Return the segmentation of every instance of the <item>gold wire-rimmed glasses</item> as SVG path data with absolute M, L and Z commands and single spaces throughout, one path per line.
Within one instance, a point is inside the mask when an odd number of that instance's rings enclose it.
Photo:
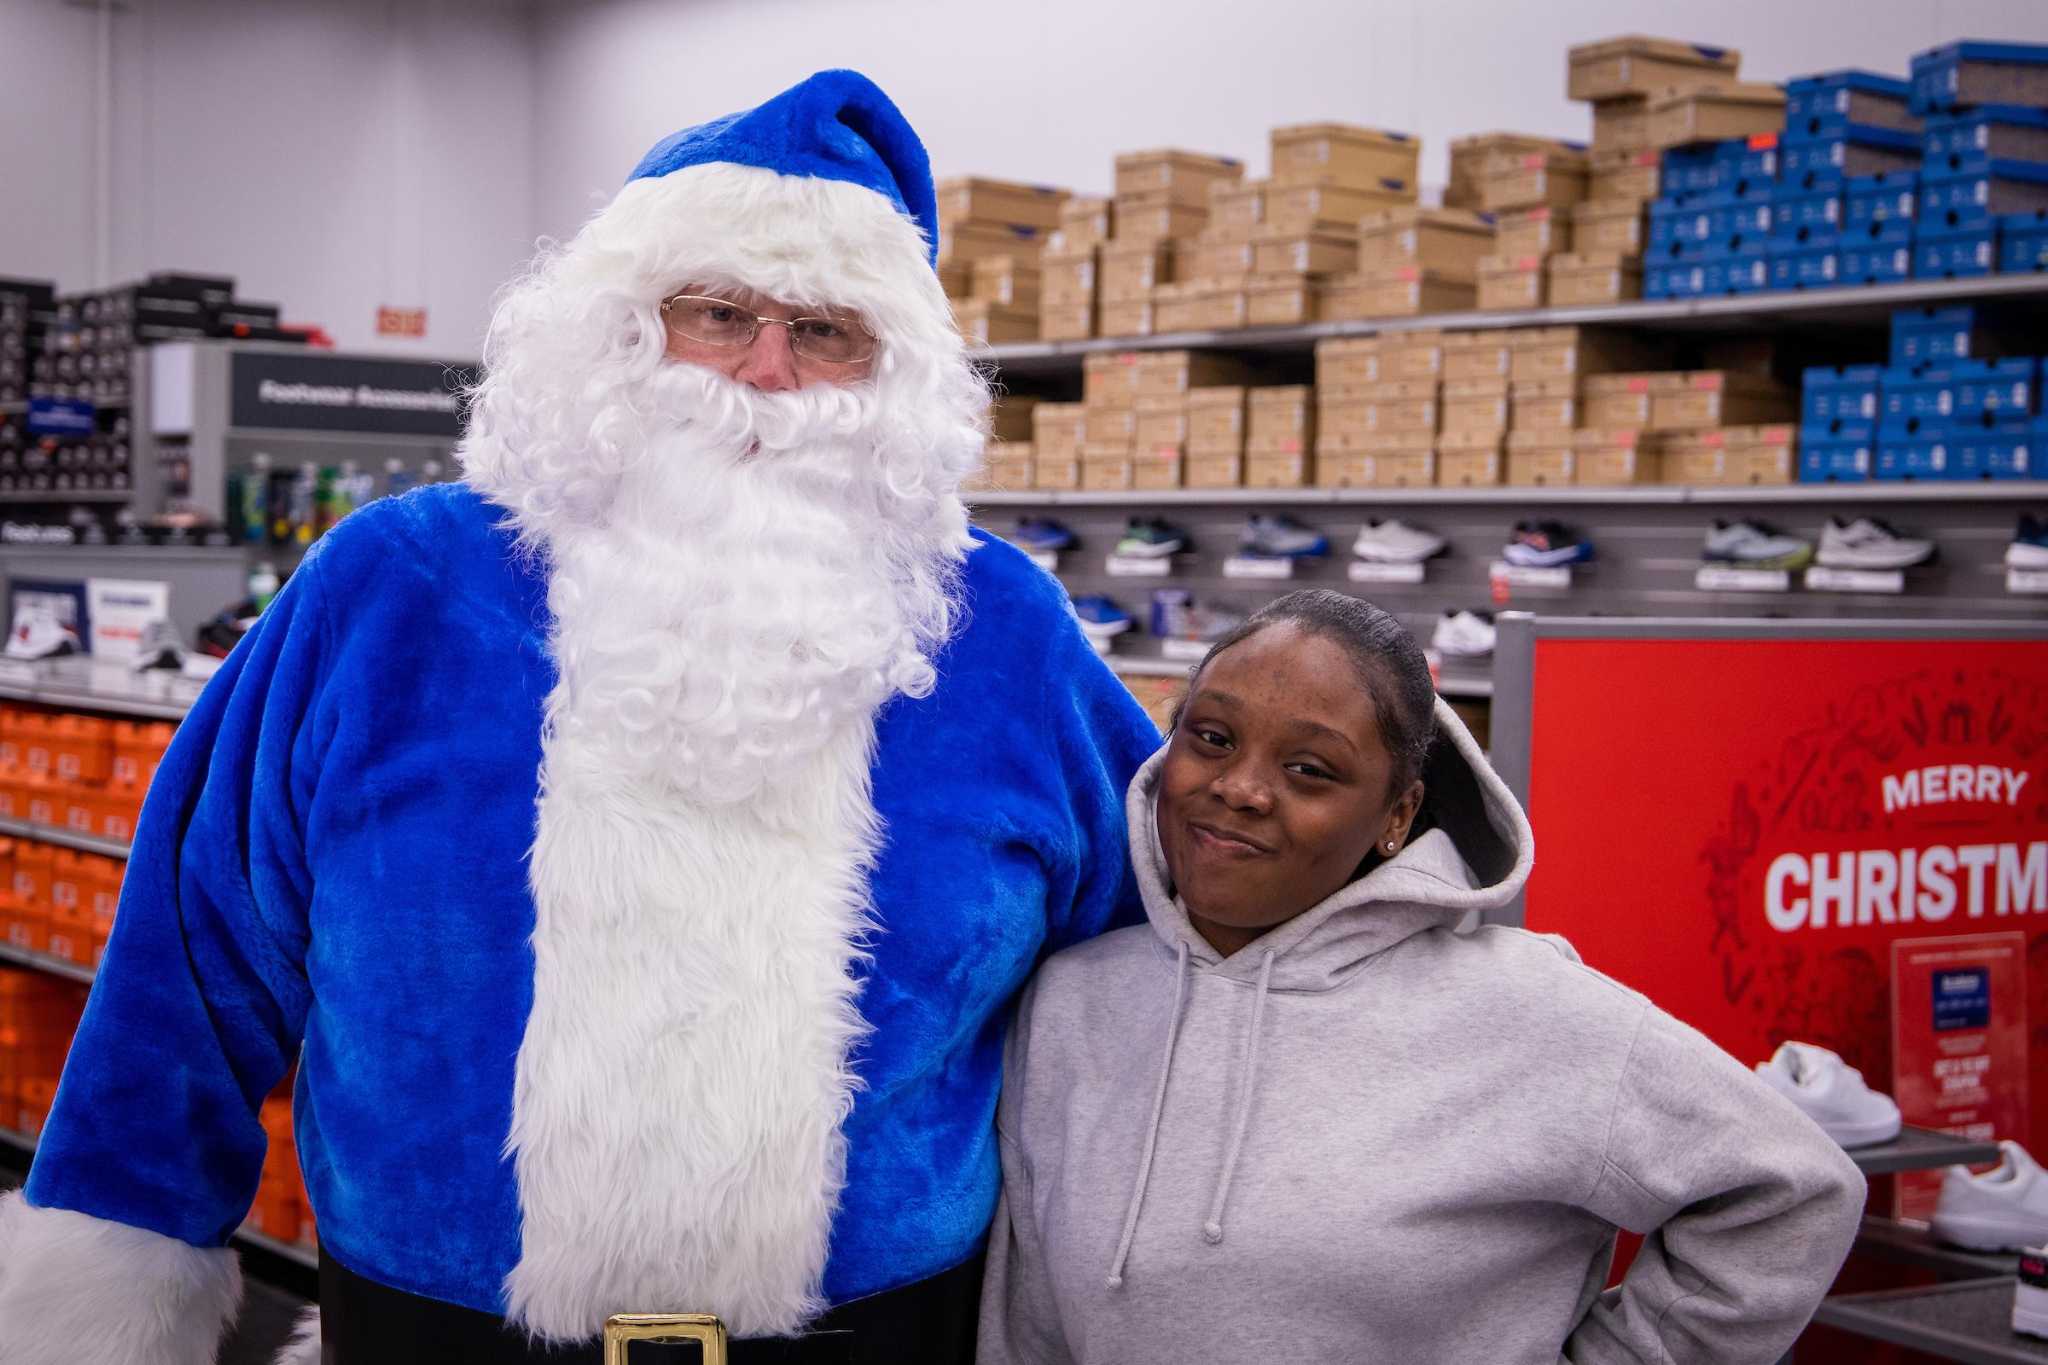
M 739 347 L 751 345 L 764 325 L 787 327 L 792 350 L 800 357 L 820 363 L 839 365 L 860 363 L 873 356 L 877 340 L 857 313 L 838 310 L 786 320 L 761 316 L 734 302 L 712 296 L 678 294 L 661 300 L 661 312 L 683 336 L 709 345 Z

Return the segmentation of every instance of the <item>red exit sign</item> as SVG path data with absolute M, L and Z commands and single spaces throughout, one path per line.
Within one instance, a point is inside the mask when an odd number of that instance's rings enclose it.
M 377 311 L 377 334 L 381 336 L 424 337 L 426 333 L 426 322 L 427 314 L 425 308 L 397 308 L 380 306 Z

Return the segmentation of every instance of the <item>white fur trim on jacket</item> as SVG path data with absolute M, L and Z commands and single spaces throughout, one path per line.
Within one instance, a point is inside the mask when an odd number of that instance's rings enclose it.
M 238 1260 L 231 1250 L 199 1248 L 161 1234 L 68 1210 L 33 1207 L 19 1191 L 0 1197 L 0 1365 L 213 1365 L 220 1342 L 240 1305 L 242 1286 Z

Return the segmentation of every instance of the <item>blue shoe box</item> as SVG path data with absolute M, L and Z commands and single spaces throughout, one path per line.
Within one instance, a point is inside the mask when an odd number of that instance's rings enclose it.
M 1913 274 L 1917 278 L 1968 278 L 1991 273 L 1997 262 L 1996 227 L 1929 233 L 1922 224 L 1915 237 Z
M 1688 197 L 1699 194 L 1728 194 L 1739 199 L 1766 197 L 1779 172 L 1780 157 L 1775 135 L 1764 138 L 1731 140 L 1672 148 L 1661 153 L 1659 185 L 1666 196 Z
M 1911 222 L 1916 216 L 1919 178 L 1917 172 L 1902 171 L 1881 175 L 1852 177 L 1844 182 L 1844 229 L 1850 229 L 1894 222 Z
M 1654 200 L 1650 209 L 1649 247 L 1652 253 L 1674 258 L 1709 249 L 1734 250 L 1752 238 L 1761 240 L 1770 233 L 1773 213 L 1770 202 L 1741 202 L 1725 192 L 1715 192 L 1680 203 L 1667 199 Z
M 1885 425 L 1898 427 L 1901 435 L 1913 435 L 1929 424 L 1947 424 L 1954 416 L 1956 380 L 1953 365 L 1970 363 L 1960 361 L 1942 365 L 1927 365 L 1911 368 L 1887 368 L 1881 373 L 1879 418 Z
M 1871 478 L 1875 463 L 1876 426 L 1867 424 L 1860 426 L 1845 426 L 1835 430 L 1802 427 L 1799 440 L 1799 480 L 1804 482 L 1866 481 Z
M 1911 277 L 1913 258 L 1913 226 L 1910 221 L 1896 220 L 1858 229 L 1845 229 L 1838 240 L 1839 267 L 1843 282 L 1855 284 L 1901 283 Z
M 1768 249 L 1761 245 L 1730 252 L 1724 266 L 1725 292 L 1736 294 L 1765 292 L 1775 287 L 1772 279 Z
M 1930 175 L 1986 170 L 1994 161 L 2048 162 L 2048 110 L 2006 105 L 1988 105 L 1968 111 L 1929 115 L 1923 139 L 1923 173 Z
M 1955 461 L 1946 435 L 1909 434 L 1886 425 L 1880 429 L 1872 477 L 1881 480 L 1944 480 L 1955 477 Z
M 2048 209 L 2048 163 L 1997 161 L 1984 170 L 1922 175 L 1918 218 L 1922 230 L 1939 231 L 1993 228 L 2000 216 Z
M 2008 215 L 2000 219 L 1998 231 L 2000 235 L 2000 270 L 2014 272 L 2048 270 L 2048 210 L 2038 210 L 2033 213 Z
M 1846 367 L 1822 366 L 1806 368 L 1802 375 L 1802 429 L 1824 433 L 1834 423 L 1873 423 L 1879 416 L 1879 395 L 1882 373 L 1881 367 L 1870 365 Z
M 1890 324 L 1890 365 L 1895 369 L 1967 359 L 1973 354 L 1972 340 L 1976 319 L 1974 306 L 1958 306 L 1910 308 L 1894 311 Z
M 1819 246 L 1831 244 L 1843 226 L 1844 214 L 1843 198 L 1838 186 L 1813 193 L 1782 186 L 1772 199 L 1769 216 L 1771 245 L 1775 248 L 1797 246 Z
M 1915 131 L 1920 120 L 1908 110 L 1911 91 L 1907 80 L 1860 70 L 1843 70 L 1788 81 L 1784 143 L 1840 136 L 1850 125 L 1865 124 Z
M 1957 360 L 1948 367 L 1952 386 L 1952 410 L 1956 419 L 1993 421 L 2032 414 L 2039 375 L 2040 360 L 2032 358 L 2015 358 L 1995 361 Z
M 1918 133 L 1858 124 L 1835 136 L 1785 145 L 1781 150 L 1780 184 L 1806 190 L 1839 187 L 1848 179 L 1918 169 L 1921 159 L 1921 139 Z
M 1714 296 L 1764 291 L 1770 287 L 1769 264 L 1761 248 L 1737 252 L 1724 249 L 1706 249 L 1679 259 L 1650 260 L 1645 263 L 1644 292 L 1646 298 L 1674 298 Z
M 2041 423 L 2006 421 L 1986 427 L 1964 428 L 1952 434 L 1951 445 L 1957 477 L 1967 479 L 2024 479 L 2032 477 L 2034 453 L 2045 433 Z
M 1834 287 L 1844 282 L 1841 277 L 1839 254 L 1833 244 L 1814 247 L 1772 247 L 1768 256 L 1771 288 L 1780 291 Z
M 2048 46 L 1970 40 L 1952 43 L 1913 56 L 1910 71 L 1910 108 L 1913 113 L 1926 114 L 1976 106 L 2007 103 L 2036 107 L 2048 106 Z

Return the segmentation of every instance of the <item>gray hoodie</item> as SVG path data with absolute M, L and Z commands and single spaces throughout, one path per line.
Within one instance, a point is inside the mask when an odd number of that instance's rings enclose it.
M 1128 795 L 1131 846 L 1150 921 L 1059 953 L 1037 973 L 1012 1031 L 998 1121 L 1005 1192 L 990 1241 L 979 1360 L 1124 1365 L 1186 1361 L 1461 1362 L 1771 1362 L 1802 1329 L 1854 1240 L 1866 1190 L 1858 1170 L 1818 1127 L 1705 1037 L 1580 962 L 1564 940 L 1496 926 L 1458 934 L 1461 917 L 1512 900 L 1532 865 L 1530 826 L 1455 715 L 1439 703 L 1440 740 L 1425 774 L 1432 827 L 1359 881 L 1225 959 L 1196 934 L 1170 888 L 1152 817 L 1162 753 L 1139 770 Z M 1622 1286 L 1602 1294 L 1617 1227 L 1647 1235 Z

